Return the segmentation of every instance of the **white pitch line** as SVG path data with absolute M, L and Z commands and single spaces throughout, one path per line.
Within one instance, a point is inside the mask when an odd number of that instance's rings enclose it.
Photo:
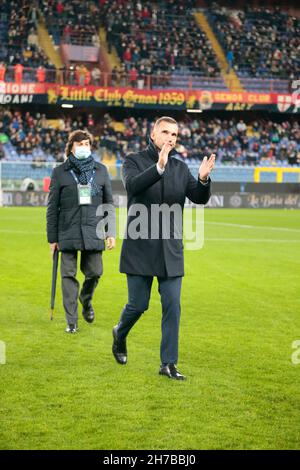
M 280 231 L 295 232 L 300 233 L 300 229 L 296 229 L 283 227 L 275 227 L 263 226 L 249 225 L 235 224 L 231 223 L 215 222 L 210 222 L 204 221 L 205 225 L 217 225 L 234 227 L 252 229 L 258 229 L 271 230 Z
M 30 218 L 27 216 L 17 216 L 11 217 L 3 216 L 1 215 L 0 217 L 1 221 L 14 221 L 18 220 L 16 221 L 23 220 L 27 220 Z
M 41 234 L 46 234 L 46 231 L 30 231 L 20 230 L 4 229 L 0 229 L 0 233 L 4 233 L 21 234 L 36 235 L 36 234 L 40 235 Z
M 300 238 L 299 240 L 285 239 L 268 239 L 242 238 L 212 238 L 204 237 L 204 242 L 207 241 L 220 241 L 241 242 L 247 242 L 268 243 L 287 243 L 285 244 L 292 243 L 300 243 Z
M 300 239 L 296 240 L 292 239 L 276 239 L 254 238 L 218 238 L 204 237 L 204 242 L 208 241 L 219 242 L 244 242 L 267 243 L 300 243 Z M 0 233 L 4 233 L 33 235 L 45 235 L 46 232 L 42 231 L 34 231 L 16 230 L 0 229 Z M 186 243 L 191 243 L 191 241 L 187 241 Z

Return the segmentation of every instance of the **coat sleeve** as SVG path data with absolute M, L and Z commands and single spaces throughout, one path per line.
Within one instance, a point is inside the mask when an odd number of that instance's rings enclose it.
M 207 184 L 204 184 L 194 178 L 189 169 L 188 170 L 188 177 L 186 189 L 186 195 L 190 200 L 196 204 L 206 204 L 209 200 L 211 195 L 211 191 L 210 187 L 211 185 L 211 181 L 209 177 Z
M 125 160 L 122 167 L 122 180 L 127 193 L 133 196 L 145 190 L 161 179 L 163 176 L 158 173 L 157 168 L 155 163 L 145 170 L 141 172 L 133 158 L 129 155 Z
M 60 185 L 57 177 L 57 173 L 54 167 L 51 177 L 50 189 L 47 206 L 47 238 L 49 243 L 58 243 L 58 217 L 59 213 L 60 193 Z
M 112 190 L 111 182 L 109 174 L 107 169 L 105 166 L 105 182 L 103 190 L 103 202 L 106 204 L 114 204 Z
M 116 219 L 115 208 L 113 198 L 111 182 L 109 174 L 107 168 L 105 167 L 106 176 L 105 177 L 105 182 L 103 190 L 103 203 L 106 205 L 108 221 L 107 225 L 105 228 L 105 237 L 116 237 Z

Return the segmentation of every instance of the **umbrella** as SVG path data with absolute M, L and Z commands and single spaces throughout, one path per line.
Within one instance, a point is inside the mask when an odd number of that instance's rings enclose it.
M 52 275 L 52 279 L 51 298 L 51 308 L 50 319 L 53 320 L 54 307 L 55 301 L 56 287 L 57 275 L 58 263 L 59 253 L 57 249 L 56 249 L 53 254 L 53 260 Z

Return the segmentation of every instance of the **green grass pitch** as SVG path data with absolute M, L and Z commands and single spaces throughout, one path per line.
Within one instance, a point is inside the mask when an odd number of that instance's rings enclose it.
M 64 334 L 65 322 L 62 304 L 59 277 L 54 321 L 49 320 L 51 258 L 45 235 L 45 208 L 0 208 L 0 301 L 0 340 L 6 344 L 6 364 L 0 364 L 0 449 L 287 449 L 300 449 L 300 364 L 293 363 L 292 356 L 300 358 L 292 347 L 293 342 L 300 339 L 300 211 L 270 210 L 219 210 L 209 209 L 205 211 L 205 243 L 202 250 L 185 252 L 186 275 L 183 283 L 179 370 L 188 376 L 188 381 L 178 383 L 158 375 L 161 309 L 155 280 L 149 309 L 138 322 L 128 338 L 128 364 L 124 367 L 116 364 L 111 353 L 112 329 L 127 298 L 125 275 L 118 273 L 120 241 L 115 251 L 104 253 L 104 274 L 97 289 L 94 301 L 96 319 L 93 325 L 85 323 L 80 315 L 78 335 Z

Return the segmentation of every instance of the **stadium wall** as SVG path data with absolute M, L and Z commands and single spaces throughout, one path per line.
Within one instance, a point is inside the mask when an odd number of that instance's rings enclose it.
M 206 208 L 256 208 L 300 209 L 300 184 L 252 183 L 216 183 L 212 185 L 213 194 Z M 47 206 L 48 193 L 43 191 L 2 190 L 2 202 L 3 206 Z M 122 182 L 118 180 L 113 180 L 112 184 L 114 196 L 114 200 L 116 207 L 126 207 L 127 203 L 126 194 Z M 187 200 L 186 207 L 192 207 L 195 205 Z

